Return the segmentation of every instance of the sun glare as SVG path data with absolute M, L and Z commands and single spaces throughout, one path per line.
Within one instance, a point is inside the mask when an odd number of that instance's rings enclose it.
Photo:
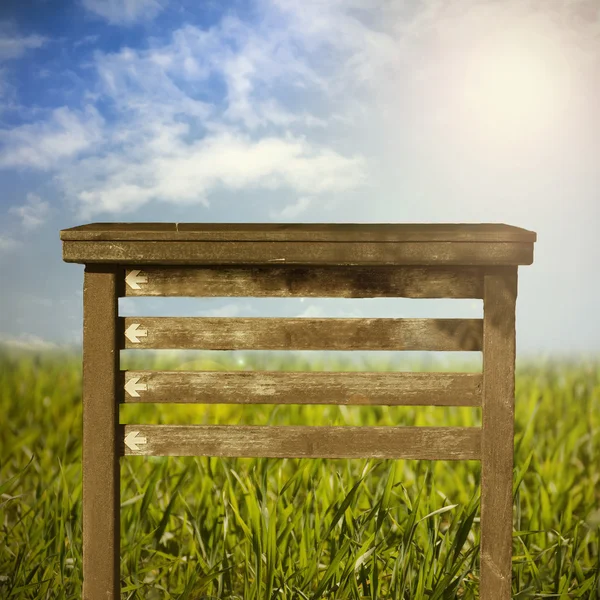
M 467 119 L 476 134 L 491 142 L 525 142 L 541 135 L 556 123 L 565 109 L 569 99 L 571 86 L 569 63 L 556 32 L 551 30 L 543 31 L 510 30 L 498 34 L 474 48 L 467 62 L 462 89 L 464 94 L 463 103 Z

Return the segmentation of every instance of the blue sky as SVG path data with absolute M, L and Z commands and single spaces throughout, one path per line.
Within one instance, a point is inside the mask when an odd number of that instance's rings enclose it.
M 535 263 L 519 269 L 518 348 L 519 353 L 599 351 L 600 347 L 599 285 L 600 165 L 600 9 L 596 0 L 424 1 L 326 0 L 234 2 L 175 0 L 4 0 L 0 7 L 0 303 L 0 342 L 13 347 L 49 347 L 80 342 L 82 267 L 62 263 L 59 230 L 92 221 L 285 222 L 501 222 L 536 230 Z M 213 299 L 204 301 L 126 299 L 121 314 L 174 314 L 241 316 L 482 316 L 481 303 L 466 301 Z

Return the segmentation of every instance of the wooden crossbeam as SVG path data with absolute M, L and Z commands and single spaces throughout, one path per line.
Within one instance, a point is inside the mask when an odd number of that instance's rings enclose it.
M 359 372 L 313 372 L 249 371 L 122 371 L 119 389 L 119 401 L 126 403 L 287 404 L 393 405 L 474 406 L 481 406 L 482 374 L 476 373 Z
M 480 351 L 482 347 L 482 319 L 437 319 L 341 318 L 220 318 L 198 317 L 120 317 L 123 334 L 121 347 L 127 349 L 186 349 L 231 350 L 377 350 Z
M 130 425 L 122 426 L 122 454 L 128 455 L 177 456 L 249 457 L 272 458 L 368 458 L 391 459 L 455 460 L 481 460 L 481 429 L 476 427 L 356 427 L 268 426 L 192 425 Z
M 434 298 L 483 298 L 483 270 L 479 267 L 437 267 L 429 268 L 409 266 L 398 267 L 382 266 L 360 267 L 335 266 L 330 267 L 259 266 L 237 267 L 210 266 L 196 267 L 141 266 L 125 269 L 123 296 L 229 297 L 350 297 L 354 298 L 377 297 Z

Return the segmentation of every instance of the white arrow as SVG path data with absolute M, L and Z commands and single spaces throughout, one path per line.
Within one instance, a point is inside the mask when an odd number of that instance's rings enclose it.
M 138 330 L 138 327 L 140 327 L 140 323 L 134 323 L 129 326 L 125 332 L 125 336 L 129 339 L 130 342 L 135 343 L 140 343 L 139 337 L 147 337 L 147 330 L 141 329 Z
M 142 384 L 144 383 L 139 384 L 138 382 L 140 378 L 136 377 L 128 380 L 125 385 L 125 390 L 130 396 L 135 397 L 140 397 L 139 391 L 147 391 L 147 384 Z
M 132 289 L 141 289 L 139 283 L 148 283 L 148 277 L 144 275 L 140 276 L 141 270 L 132 270 L 128 272 L 128 273 L 125 279 L 126 283 Z
M 148 440 L 144 437 L 136 437 L 141 432 L 137 431 L 132 431 L 125 437 L 124 441 L 128 448 L 133 451 L 139 451 L 138 444 L 146 444 Z

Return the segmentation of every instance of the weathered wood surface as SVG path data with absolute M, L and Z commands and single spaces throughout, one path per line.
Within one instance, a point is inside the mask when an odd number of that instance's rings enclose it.
M 481 542 L 481 600 L 509 600 L 511 592 L 512 496 L 515 334 L 516 266 L 532 264 L 536 232 L 501 224 L 393 224 L 95 223 L 61 231 L 64 261 L 86 263 L 84 291 L 83 470 L 83 597 L 87 600 L 119 598 L 119 454 L 351 458 L 482 459 Z M 118 402 L 176 402 L 386 404 L 425 404 L 482 406 L 482 428 L 196 426 L 118 425 Z M 483 374 L 280 372 L 182 372 L 118 371 L 118 348 L 151 348 L 357 350 L 483 350 Z M 118 318 L 117 296 L 202 296 L 484 298 L 484 319 L 348 319 Z M 130 287 L 125 280 L 125 271 L 140 270 L 149 280 Z M 138 322 L 131 340 L 125 337 L 126 328 Z
M 120 531 L 119 527 L 120 489 L 119 447 L 122 439 L 117 439 L 119 415 L 116 392 L 119 373 L 116 328 L 118 309 L 117 284 L 122 271 L 117 266 L 87 266 L 84 273 L 83 306 L 83 491 L 83 596 L 85 600 L 120 600 L 120 566 L 119 557 Z
M 94 263 L 108 262 L 130 265 L 160 264 L 164 265 L 213 264 L 277 264 L 322 265 L 504 265 L 532 264 L 533 259 L 533 243 L 517 242 L 353 242 L 297 242 L 177 241 L 63 241 L 63 259 L 67 262 Z
M 441 351 L 479 351 L 482 347 L 482 319 L 453 319 L 315 318 L 163 317 L 126 317 L 121 319 L 124 334 L 122 348 L 130 349 L 276 350 L 418 350 Z
M 437 427 L 340 427 L 284 426 L 176 425 L 124 425 L 122 434 L 124 454 L 162 456 L 262 457 L 281 458 L 393 458 L 435 460 L 480 460 L 481 428 Z
M 431 242 L 435 241 L 466 242 L 534 242 L 537 238 L 535 232 L 504 224 L 438 224 L 374 223 L 100 223 L 93 223 L 61 231 L 61 240 L 116 241 L 134 240 L 161 241 L 302 241 L 362 242 L 366 241 L 389 242 Z
M 481 543 L 481 589 L 480 596 L 482 600 L 507 600 L 511 599 L 513 506 L 512 486 L 514 441 L 514 403 L 515 383 L 514 376 L 515 354 L 515 306 L 517 294 L 517 268 L 507 268 L 485 276 L 484 303 L 483 397 L 482 424 Z
M 119 399 L 126 403 L 191 403 L 288 404 L 395 405 L 468 406 L 481 406 L 482 375 L 478 373 L 358 372 L 324 372 L 238 371 L 123 371 Z
M 277 297 L 350 297 L 354 298 L 377 297 L 434 298 L 483 298 L 483 269 L 479 267 L 391 267 L 387 266 L 357 267 L 346 266 L 328 267 L 259 266 L 251 267 L 141 267 L 126 270 L 124 296 L 132 296 Z

